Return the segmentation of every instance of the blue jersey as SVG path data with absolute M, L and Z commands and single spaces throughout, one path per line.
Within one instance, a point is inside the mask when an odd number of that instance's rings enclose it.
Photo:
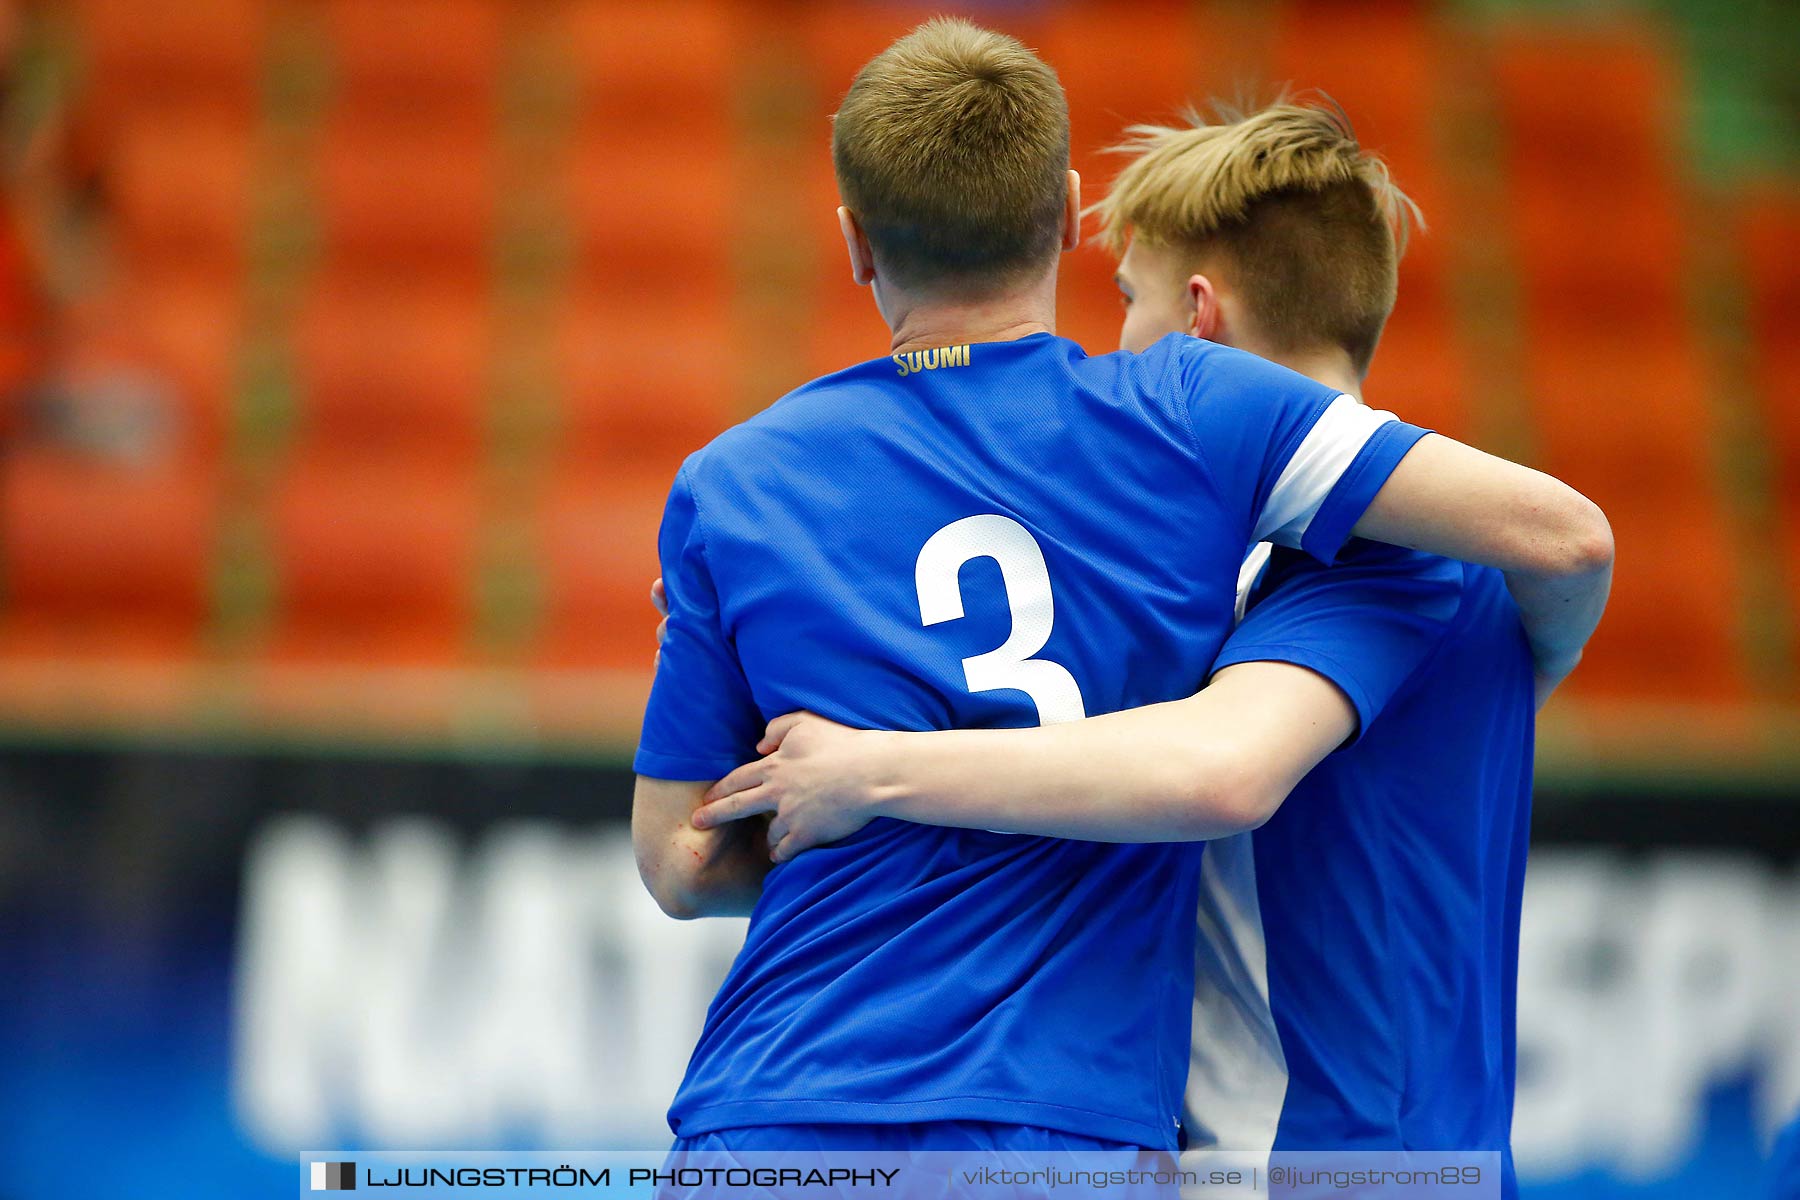
M 1529 824 L 1534 718 L 1533 665 L 1519 616 L 1498 571 L 1358 540 L 1330 570 L 1278 548 L 1217 664 L 1280 660 L 1305 666 L 1336 682 L 1358 710 L 1358 736 L 1310 773 L 1263 828 L 1209 846 L 1200 922 L 1202 932 L 1188 1107 L 1196 1145 L 1236 1149 L 1500 1151 L 1509 1177 L 1518 931 Z
M 800 389 L 690 458 L 674 483 L 659 543 L 670 619 L 635 765 L 641 775 L 711 781 L 750 758 L 766 720 L 802 708 L 859 727 L 908 730 L 1025 726 L 1165 701 L 1195 692 L 1232 625 L 1237 569 L 1250 542 L 1266 536 L 1329 558 L 1420 431 L 1257 357 L 1187 338 L 1168 337 L 1144 354 L 1090 357 L 1069 340 L 1040 336 L 897 355 L 845 370 Z M 669 1120 L 678 1136 L 769 1124 L 1006 1121 L 1162 1149 L 1175 1145 L 1192 985 L 1191 939 L 1168 936 L 1175 917 L 1196 904 L 1199 845 L 1109 845 L 883 821 L 771 870 L 740 953 L 713 1003 Z

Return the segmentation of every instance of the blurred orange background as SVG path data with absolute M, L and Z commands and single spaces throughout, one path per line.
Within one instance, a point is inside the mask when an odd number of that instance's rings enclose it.
M 829 115 L 858 65 L 935 6 L 688 0 L 651 5 L 563 0 L 82 0 L 8 9 L 10 167 L 0 241 L 0 725 L 13 735 L 454 744 L 621 757 L 633 743 L 653 645 L 654 533 L 667 485 L 683 455 L 808 378 L 886 352 L 886 332 L 842 261 L 828 151 Z M 1426 213 L 1367 393 L 1378 406 L 1561 475 L 1604 505 L 1620 543 L 1616 599 L 1570 691 L 1545 720 L 1545 770 L 1725 773 L 1800 781 L 1800 171 L 1795 170 L 1792 16 L 1753 5 L 1722 33 L 1704 3 L 1632 6 L 1140 0 L 976 7 L 972 13 L 1038 47 L 1062 73 L 1076 127 L 1076 165 L 1096 195 L 1113 169 L 1101 151 L 1126 125 L 1212 98 L 1268 100 L 1285 84 L 1329 92 Z M 1106 253 L 1087 246 L 1065 260 L 1062 331 L 1099 353 L 1114 348 L 1119 314 Z

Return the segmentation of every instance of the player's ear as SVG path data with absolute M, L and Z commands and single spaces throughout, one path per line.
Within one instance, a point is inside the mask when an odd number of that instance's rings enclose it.
M 1184 300 L 1189 310 L 1189 334 L 1207 340 L 1217 341 L 1224 322 L 1219 295 L 1215 286 L 1208 276 L 1196 273 L 1187 280 Z
M 836 211 L 840 229 L 845 240 L 852 268 L 854 281 L 860 286 L 868 286 L 875 278 L 875 268 L 872 250 L 865 233 L 849 209 L 840 205 Z
M 1079 245 L 1081 230 L 1081 208 L 1080 176 L 1076 170 L 1071 169 L 1067 173 L 1067 182 L 1062 243 L 1063 251 L 1074 250 Z

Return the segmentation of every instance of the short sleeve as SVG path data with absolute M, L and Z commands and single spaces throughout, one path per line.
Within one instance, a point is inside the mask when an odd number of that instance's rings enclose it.
M 1304 666 L 1332 680 L 1350 699 L 1358 714 L 1358 739 L 1438 647 L 1459 612 L 1463 591 L 1463 567 L 1455 561 L 1356 539 L 1346 546 L 1342 562 L 1329 567 L 1292 550 L 1276 549 L 1242 621 L 1215 660 L 1214 671 L 1245 662 L 1274 661 Z
M 718 593 L 707 557 L 700 511 L 686 466 L 677 477 L 665 509 L 659 537 L 659 554 L 669 611 L 667 628 L 634 762 L 636 773 L 661 779 L 714 781 L 756 756 L 755 748 L 765 725 L 735 652 L 723 630 Z
M 1427 432 L 1276 364 L 1249 354 L 1189 339 L 1175 351 L 1175 369 L 1186 401 L 1198 453 L 1225 500 L 1243 519 L 1249 543 L 1264 541 L 1305 551 L 1323 562 L 1331 562 L 1355 524 L 1407 450 Z

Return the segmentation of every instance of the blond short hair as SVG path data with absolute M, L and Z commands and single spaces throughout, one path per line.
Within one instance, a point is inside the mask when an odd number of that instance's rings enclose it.
M 1197 261 L 1221 261 L 1245 300 L 1257 329 L 1281 351 L 1303 351 L 1330 344 L 1347 350 L 1359 371 L 1366 371 L 1397 294 L 1397 263 L 1411 223 L 1422 223 L 1417 207 L 1393 182 L 1385 163 L 1360 145 L 1345 113 L 1330 102 L 1284 100 L 1247 116 L 1223 110 L 1215 123 L 1191 112 L 1184 126 L 1135 125 L 1117 151 L 1131 158 L 1093 212 L 1100 216 L 1102 239 L 1120 253 L 1130 238 L 1191 251 Z
M 860 70 L 834 119 L 833 158 L 841 197 L 866 232 L 880 269 L 904 287 L 983 289 L 1003 287 L 1050 261 L 1060 244 L 1069 153 L 1067 102 L 1054 70 L 1017 40 L 958 19 L 936 17 L 894 43 Z

